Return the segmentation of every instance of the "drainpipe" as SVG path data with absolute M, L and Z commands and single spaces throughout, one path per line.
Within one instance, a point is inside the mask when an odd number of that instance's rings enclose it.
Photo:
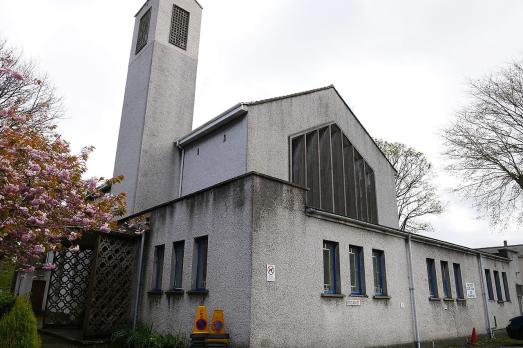
M 416 348 L 420 348 L 420 337 L 417 316 L 416 303 L 414 283 L 413 277 L 412 258 L 412 251 L 411 234 L 409 233 L 406 244 L 408 261 L 408 268 L 409 288 L 411 304 L 411 307 L 414 325 L 415 334 L 415 338 Z
M 485 314 L 487 330 L 487 332 L 490 338 L 494 338 L 493 332 L 491 326 L 489 310 L 489 304 L 488 306 L 486 283 L 484 268 L 483 263 L 483 256 L 480 254 L 478 254 L 478 262 L 480 270 L 480 274 L 482 293 L 483 302 Z
M 138 266 L 137 282 L 135 292 L 134 314 L 133 321 L 133 329 L 135 329 L 137 324 L 138 314 L 139 299 L 140 291 L 140 287 L 142 271 L 142 264 L 144 248 L 145 232 L 146 231 L 144 231 L 141 236 L 140 249 L 139 253 Z
M 183 176 L 184 164 L 185 152 L 184 148 L 181 148 L 182 152 L 182 156 L 180 169 L 179 182 L 179 187 L 178 198 L 182 196 L 182 188 Z

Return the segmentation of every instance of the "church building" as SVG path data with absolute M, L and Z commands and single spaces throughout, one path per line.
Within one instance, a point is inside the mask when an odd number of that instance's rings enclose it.
M 505 328 L 510 319 L 521 314 L 521 277 L 518 251 L 506 246 L 482 251 L 399 230 L 394 169 L 334 85 L 270 99 L 238 103 L 196 129 L 192 129 L 202 7 L 196 0 L 148 0 L 136 14 L 114 172 L 126 178 L 111 191 L 127 193 L 128 215 L 123 221 L 146 216 L 150 227 L 142 236 L 94 236 L 83 244 L 81 252 L 91 250 L 92 256 L 75 275 L 63 267 L 86 259 L 66 251 L 48 283 L 44 328 L 75 327 L 85 339 L 109 333 L 124 321 L 149 323 L 160 332 L 190 335 L 197 305 L 204 303 L 209 310 L 224 309 L 226 327 L 234 347 L 359 347 L 396 345 L 466 338 L 474 328 L 484 335 Z M 84 297 L 73 306 L 61 290 L 76 289 Z M 82 286 L 69 284 L 82 273 Z

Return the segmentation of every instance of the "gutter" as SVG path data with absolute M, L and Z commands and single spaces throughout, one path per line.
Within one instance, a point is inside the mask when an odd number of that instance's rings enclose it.
M 138 316 L 139 299 L 140 293 L 141 278 L 142 272 L 142 268 L 143 258 L 144 248 L 145 232 L 143 232 L 141 238 L 141 239 L 138 262 L 138 267 L 137 282 L 135 294 L 134 312 L 133 315 L 133 324 L 132 328 L 135 329 L 137 324 Z

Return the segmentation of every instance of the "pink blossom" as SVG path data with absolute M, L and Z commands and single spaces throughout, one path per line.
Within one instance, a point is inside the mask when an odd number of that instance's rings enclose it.
M 68 240 L 71 241 L 72 241 L 78 238 L 78 233 L 74 232 L 71 232 L 68 237 Z
M 38 244 L 34 246 L 34 252 L 38 253 L 42 253 L 45 252 L 45 247 L 43 245 L 39 244 Z
M 103 224 L 100 228 L 100 232 L 105 233 L 110 233 L 111 231 L 111 230 L 108 224 L 106 223 L 107 224 Z
M 42 269 L 47 270 L 54 270 L 56 268 L 56 264 L 46 263 L 42 265 Z
M 80 250 L 79 245 L 73 245 L 75 246 L 70 246 L 69 249 L 71 251 L 76 252 Z

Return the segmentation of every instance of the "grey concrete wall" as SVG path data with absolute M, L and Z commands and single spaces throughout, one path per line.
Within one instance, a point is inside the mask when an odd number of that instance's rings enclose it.
M 326 123 L 335 122 L 342 130 L 358 151 L 372 167 L 375 173 L 379 224 L 391 227 L 398 228 L 398 216 L 396 204 L 394 182 L 394 173 L 393 169 L 366 132 L 337 94 L 334 89 L 330 88 L 322 91 L 247 107 L 249 109 L 247 171 L 254 171 L 269 175 L 284 180 L 290 180 L 289 165 L 289 136 Z
M 185 148 L 184 162 L 182 178 L 182 195 L 188 194 L 240 175 L 246 173 L 247 131 L 247 121 L 245 116 L 218 129 L 204 137 L 192 143 Z
M 304 190 L 262 178 L 255 179 L 253 214 L 252 300 L 251 347 L 358 347 L 409 342 L 413 341 L 406 256 L 403 238 L 369 232 L 362 229 L 305 216 L 304 211 Z M 338 299 L 321 297 L 323 281 L 322 240 L 339 242 L 340 261 L 341 293 L 350 295 L 349 272 L 349 244 L 362 246 L 364 250 L 365 274 L 368 297 L 349 297 Z M 385 254 L 388 284 L 389 300 L 373 299 L 372 248 L 383 250 Z M 266 264 L 274 264 L 276 268 L 276 282 L 266 282 Z M 360 299 L 361 306 L 346 306 L 347 300 Z
M 157 330 L 174 333 L 180 332 L 187 335 L 191 333 L 197 305 L 202 301 L 207 307 L 210 321 L 214 309 L 220 308 L 224 310 L 227 331 L 231 334 L 234 345 L 247 345 L 249 341 L 251 269 L 252 179 L 247 177 L 228 184 L 186 197 L 165 207 L 155 210 L 151 217 L 151 230 L 147 237 L 144 259 L 144 277 L 142 287 L 140 309 L 140 320 L 152 323 Z M 165 244 L 162 290 L 172 289 L 171 267 L 172 243 L 181 240 L 185 241 L 183 280 L 183 288 L 186 292 L 191 289 L 193 277 L 192 267 L 194 238 L 208 235 L 207 286 L 209 293 L 207 297 L 185 295 L 153 295 L 146 293 L 152 286 L 154 246 Z
M 178 196 L 179 170 L 180 159 L 178 150 L 174 145 L 174 140 L 191 131 L 192 124 L 201 16 L 201 9 L 194 0 L 151 0 L 145 4 L 136 17 L 120 130 L 114 174 L 126 176 L 125 182 L 114 187 L 113 192 L 127 192 L 129 213 L 137 212 L 170 200 Z M 173 3 L 190 12 L 190 24 L 187 50 L 183 50 L 169 43 L 169 34 Z M 134 54 L 140 18 L 151 7 L 151 20 L 147 45 L 136 55 Z

